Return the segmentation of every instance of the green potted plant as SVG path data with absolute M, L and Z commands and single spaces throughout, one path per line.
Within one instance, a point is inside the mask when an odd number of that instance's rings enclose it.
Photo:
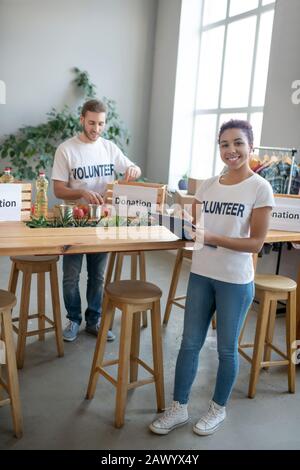
M 187 190 L 188 184 L 188 176 L 186 172 L 179 181 L 178 184 L 178 188 L 181 190 Z
M 61 112 L 53 108 L 47 115 L 47 121 L 36 126 L 26 126 L 19 129 L 16 133 L 6 136 L 0 144 L 0 158 L 5 161 L 3 166 L 11 166 L 13 170 L 13 176 L 19 179 L 26 179 L 30 180 L 35 179 L 40 169 L 48 170 L 52 167 L 55 151 L 59 143 L 79 132 L 81 128 L 79 121 L 81 106 L 74 113 L 66 105 Z M 101 100 L 106 104 L 107 110 L 107 120 L 106 127 L 103 137 L 113 141 L 124 151 L 125 151 L 129 143 L 129 134 L 118 114 L 116 107 L 116 103 L 112 100 L 105 97 Z M 74 83 L 82 92 L 82 102 L 95 97 L 96 95 L 96 87 L 91 81 L 88 73 L 77 68 L 73 68 L 75 76 Z

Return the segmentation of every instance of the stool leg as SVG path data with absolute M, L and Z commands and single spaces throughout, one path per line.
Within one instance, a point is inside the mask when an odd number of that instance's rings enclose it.
M 131 343 L 130 366 L 130 383 L 135 382 L 138 376 L 138 363 L 136 359 L 139 357 L 140 345 L 140 328 L 141 316 L 141 312 L 135 312 L 133 315 L 132 333 L 131 338 Z
M 16 359 L 13 339 L 13 335 L 12 324 L 10 316 L 10 312 L 4 312 L 3 317 L 3 334 L 5 342 L 6 348 L 7 376 L 7 382 L 11 403 L 11 408 L 13 421 L 14 431 L 17 438 L 21 437 L 23 432 L 21 408 L 18 377 L 16 363 Z
M 145 257 L 145 253 L 142 251 L 141 250 L 138 254 L 139 258 L 139 264 L 140 276 L 140 280 L 145 281 L 146 281 L 146 270 Z M 142 312 L 142 326 L 146 328 L 148 326 L 147 315 L 147 311 L 143 311 L 145 312 Z
M 15 262 L 12 262 L 12 266 L 11 267 L 9 283 L 8 287 L 8 291 L 13 293 L 14 295 L 16 292 L 16 290 L 19 273 L 19 270 L 18 270 Z
M 289 360 L 288 371 L 288 385 L 290 393 L 295 393 L 295 364 L 292 359 L 294 354 L 293 353 L 296 348 L 295 346 L 296 336 L 296 291 L 289 292 L 289 296 L 286 315 L 286 336 L 287 352 L 287 356 Z
M 115 422 L 115 426 L 118 428 L 122 427 L 124 423 L 125 410 L 127 398 L 128 386 L 128 379 L 130 356 L 131 342 L 131 338 L 133 315 L 129 307 L 127 305 L 122 313 L 121 328 L 120 336 L 119 355 L 119 362 L 117 382 L 116 401 Z
M 158 301 L 153 303 L 153 307 L 151 311 L 152 340 L 153 356 L 154 371 L 155 377 L 155 381 L 157 404 L 157 410 L 162 411 L 165 407 L 164 385 L 163 364 L 163 355 L 162 344 L 161 327 L 160 302 Z
M 121 279 L 121 275 L 123 264 L 124 255 L 122 253 L 118 253 L 117 256 L 116 266 L 115 270 L 114 281 L 118 281 Z
M 53 316 L 55 327 L 55 334 L 58 354 L 59 358 L 60 357 L 64 356 L 64 350 L 62 330 L 60 305 L 59 290 L 58 282 L 57 267 L 56 263 L 52 264 L 50 272 L 50 280 L 51 290 L 52 302 Z
M 169 319 L 171 311 L 172 306 L 172 302 L 175 296 L 182 264 L 183 258 L 183 250 L 179 249 L 177 254 L 174 268 L 170 287 L 166 306 L 163 322 L 164 325 L 167 326 Z
M 45 273 L 38 273 L 37 276 L 37 297 L 38 313 L 39 317 L 38 318 L 38 329 L 40 330 L 44 330 L 45 328 Z M 45 339 L 45 335 L 44 331 L 40 331 L 38 336 L 40 341 L 42 341 Z
M 259 311 L 256 327 L 254 346 L 249 384 L 248 397 L 253 398 L 256 392 L 256 386 L 260 370 L 260 365 L 262 360 L 267 326 L 268 322 L 270 306 L 270 298 L 268 293 L 264 292 L 262 296 L 261 303 L 262 307 L 260 313 Z
M 123 264 L 124 255 L 121 253 L 117 253 L 116 260 L 116 264 L 114 276 L 114 282 L 117 281 L 119 281 L 121 279 L 121 275 Z M 115 309 L 113 309 L 113 314 L 111 318 L 111 324 L 109 329 L 112 329 L 113 327 L 115 313 Z
M 272 350 L 270 346 L 271 345 L 273 341 L 275 325 L 276 317 L 277 305 L 277 301 L 275 300 L 271 302 L 269 318 L 266 335 L 264 354 L 264 362 L 270 361 L 271 360 L 271 356 Z M 268 367 L 264 367 L 264 370 L 268 370 L 270 368 Z
M 97 369 L 101 367 L 103 362 L 104 353 L 107 342 L 107 334 L 110 327 L 114 310 L 106 295 L 105 294 L 103 302 L 103 308 L 101 320 L 100 327 L 97 338 L 93 359 L 89 380 L 86 396 L 87 399 L 92 399 L 94 396 L 99 374 Z
M 109 259 L 106 274 L 104 286 L 104 289 L 111 281 L 113 272 L 114 264 L 115 264 L 116 252 L 112 252 L 111 254 L 110 252 Z
M 23 368 L 24 362 L 25 350 L 26 340 L 28 325 L 28 316 L 30 296 L 31 279 L 32 273 L 29 271 L 23 271 L 23 278 L 22 287 L 20 308 L 19 321 L 19 328 L 17 346 L 17 366 L 19 369 Z

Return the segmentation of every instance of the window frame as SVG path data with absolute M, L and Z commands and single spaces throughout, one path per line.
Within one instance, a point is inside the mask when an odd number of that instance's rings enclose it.
M 275 11 L 276 0 L 266 5 L 263 5 L 263 0 L 259 0 L 257 8 L 248 11 L 234 16 L 229 16 L 231 0 L 227 0 L 227 4 L 226 17 L 222 20 L 205 25 L 203 25 L 204 11 L 205 2 L 210 0 L 204 0 L 201 7 L 200 30 L 199 51 L 198 55 L 197 74 L 194 104 L 194 113 L 192 137 L 192 150 L 189 165 L 189 175 L 191 171 L 193 158 L 193 145 L 195 137 L 195 123 L 197 116 L 213 114 L 217 116 L 216 123 L 216 130 L 215 135 L 217 135 L 220 125 L 220 116 L 223 114 L 246 113 L 249 121 L 252 113 L 264 113 L 264 106 L 251 106 L 252 101 L 258 49 L 258 44 L 260 29 L 261 15 L 270 11 Z M 222 92 L 224 80 L 225 59 L 228 33 L 228 28 L 230 24 L 253 16 L 256 16 L 256 26 L 253 53 L 251 70 L 250 85 L 248 100 L 248 106 L 244 107 L 239 107 L 227 108 L 221 107 Z M 197 97 L 200 73 L 200 63 L 202 40 L 203 33 L 221 26 L 225 26 L 221 68 L 218 102 L 218 107 L 211 109 L 201 109 L 197 108 Z M 218 144 L 216 139 L 215 141 L 214 150 L 212 172 L 212 176 L 216 174 L 217 156 Z

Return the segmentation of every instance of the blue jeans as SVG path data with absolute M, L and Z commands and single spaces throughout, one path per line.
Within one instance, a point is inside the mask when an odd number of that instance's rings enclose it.
M 197 372 L 200 352 L 204 343 L 213 314 L 217 310 L 217 337 L 219 364 L 215 389 L 213 399 L 218 405 L 225 406 L 229 398 L 238 373 L 239 365 L 238 340 L 239 334 L 246 315 L 254 296 L 254 286 L 253 282 L 246 284 L 236 284 L 219 281 L 191 273 L 188 287 L 187 294 L 182 342 L 177 360 L 175 376 L 174 399 L 184 405 L 188 402 L 190 391 Z
M 86 254 L 87 264 L 87 271 L 88 275 L 86 296 L 87 302 L 87 308 L 85 312 L 85 318 L 87 325 L 91 326 L 98 323 L 101 315 L 102 302 L 103 292 L 104 276 L 107 258 L 107 253 Z M 83 258 L 83 254 L 76 254 L 72 255 L 65 255 L 63 258 L 63 294 L 65 307 L 67 311 L 67 318 L 74 322 L 80 324 L 82 320 L 81 309 L 81 301 L 79 289 L 79 281 Z

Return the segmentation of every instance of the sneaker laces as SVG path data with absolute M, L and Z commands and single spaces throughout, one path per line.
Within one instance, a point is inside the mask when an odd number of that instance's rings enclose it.
M 75 322 L 74 322 L 70 320 L 66 328 L 67 331 L 72 331 L 75 327 Z
M 215 406 L 213 402 L 211 402 L 209 406 L 209 408 L 207 412 L 201 419 L 203 421 L 207 424 L 210 425 L 212 420 L 219 417 L 220 411 Z
M 177 412 L 181 411 L 179 402 L 176 402 L 172 403 L 171 407 L 165 409 L 163 416 L 161 416 L 158 420 L 160 424 L 167 425 L 169 424 L 169 420 L 174 418 L 174 414 Z

